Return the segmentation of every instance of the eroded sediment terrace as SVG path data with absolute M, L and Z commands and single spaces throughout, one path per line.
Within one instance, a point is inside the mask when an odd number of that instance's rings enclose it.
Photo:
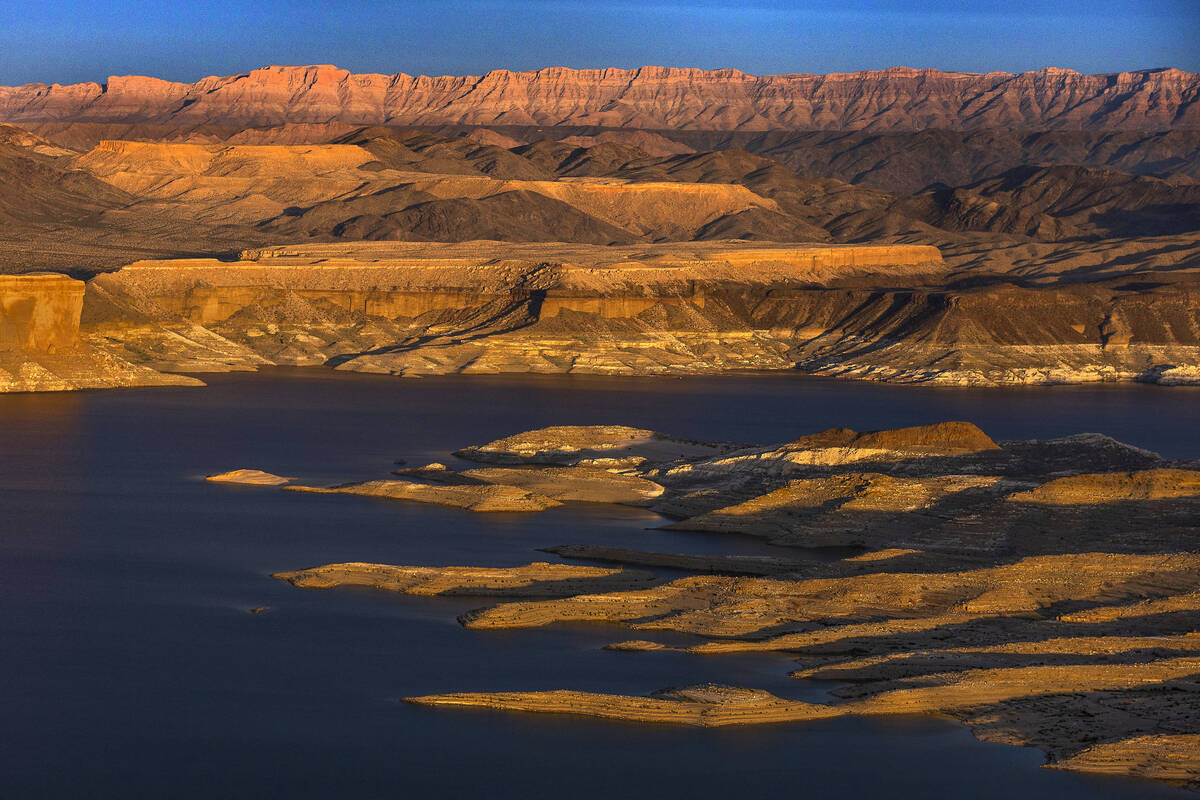
M 936 248 L 924 246 L 814 246 L 713 243 L 618 247 L 474 242 L 461 244 L 359 243 L 289 246 L 242 252 L 236 261 L 197 259 L 138 262 L 90 281 L 83 328 L 90 340 L 131 360 L 162 370 L 181 372 L 255 368 L 261 364 L 333 365 L 343 369 L 404 375 L 459 372 L 574 372 L 640 374 L 711 372 L 734 368 L 787 368 L 788 332 L 771 333 L 771 319 L 755 319 L 753 310 L 776 293 L 867 277 L 905 283 L 941 274 L 945 267 Z
M 704 286 L 731 284 L 817 283 L 869 274 L 905 276 L 940 272 L 943 265 L 938 249 L 928 246 L 820 246 L 707 244 L 630 247 L 516 245 L 482 242 L 459 245 L 416 243 L 365 243 L 297 246 L 245 251 L 233 263 L 204 258 L 138 262 L 95 280 L 97 286 L 134 292 L 199 324 L 222 321 L 262 298 L 264 288 L 290 291 L 307 300 L 330 303 L 348 312 L 388 318 L 413 317 L 432 310 L 461 310 L 466 306 L 518 294 L 540 293 L 541 316 L 554 316 L 563 309 L 615 317 L 634 316 L 657 302 L 704 301 Z
M 534 373 L 673 375 L 742 370 L 791 370 L 861 379 L 965 385 L 1004 385 L 1136 380 L 1172 384 L 1200 382 L 1200 294 L 1187 281 L 1139 285 L 1115 279 L 1090 283 L 1021 287 L 1006 283 L 948 290 L 951 275 L 937 248 L 918 245 L 838 245 L 754 244 L 738 241 L 619 246 L 548 243 L 480 243 L 373 242 L 309 244 L 248 250 L 227 261 L 213 258 L 140 261 L 88 281 L 80 327 L 81 342 L 125 363 L 170 374 L 252 370 L 265 365 L 316 366 L 395 375 Z M 165 382 L 148 371 L 141 382 Z
M 138 385 L 162 385 L 195 383 L 190 378 L 163 374 L 129 363 L 109 353 L 97 350 L 80 339 L 80 322 L 85 293 L 85 283 L 57 273 L 32 273 L 21 275 L 0 275 L 0 392 L 53 391 Z

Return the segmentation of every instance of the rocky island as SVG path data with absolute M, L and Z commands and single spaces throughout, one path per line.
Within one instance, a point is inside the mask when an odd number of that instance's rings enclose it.
M 420 705 L 563 713 L 692 726 L 780 724 L 850 715 L 938 714 L 963 721 L 982 739 L 1039 747 L 1052 767 L 1139 776 L 1200 789 L 1200 629 L 1200 461 L 1171 461 L 1096 433 L 1042 441 L 995 441 L 969 422 L 867 432 L 832 429 L 773 446 L 687 440 L 648 430 L 616 426 L 561 426 L 531 431 L 459 450 L 458 457 L 505 467 L 408 471 L 408 481 L 430 474 L 428 489 L 531 486 L 560 490 L 561 501 L 621 502 L 656 509 L 673 529 L 760 536 L 781 547 L 779 556 L 689 555 L 564 545 L 546 549 L 568 560 L 619 565 L 604 568 L 540 562 L 511 569 L 336 564 L 276 575 L 300 587 L 364 586 L 407 593 L 492 595 L 505 601 L 461 615 L 461 624 L 479 632 L 585 622 L 626 628 L 644 638 L 614 642 L 608 649 L 647 659 L 666 649 L 711 658 L 735 652 L 783 652 L 795 659 L 793 678 L 837 681 L 827 702 L 797 702 L 751 687 L 708 685 L 666 689 L 646 697 L 579 692 L 564 686 L 529 692 L 450 693 L 409 698 Z

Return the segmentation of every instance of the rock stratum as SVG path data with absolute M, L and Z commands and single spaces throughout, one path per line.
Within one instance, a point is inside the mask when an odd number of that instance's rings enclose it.
M 104 85 L 0 90 L 0 112 L 38 132 L 0 124 L 0 274 L 61 273 L 88 280 L 70 359 L 5 343 L 3 387 L 32 389 L 181 382 L 180 374 L 291 364 L 400 375 L 475 373 L 685 374 L 738 369 L 795 369 L 819 375 L 883 381 L 983 386 L 1130 381 L 1176 385 L 1200 382 L 1200 156 L 1193 76 L 1173 70 L 1090 77 L 1064 71 L 980 76 L 905 70 L 837 76 L 750 76 L 682 70 L 496 73 L 475 80 L 356 76 L 329 68 L 276 68 L 190 85 L 126 78 Z M 443 115 L 410 119 L 406 103 Z
M 33 273 L 20 275 L 0 275 L 0 392 L 56 391 L 153 385 L 198 385 L 198 381 L 182 376 L 170 375 L 127 361 L 102 348 L 94 348 L 80 337 L 80 320 L 85 291 L 84 283 L 64 275 L 51 273 Z
M 645 696 L 593 693 L 558 687 L 537 691 L 453 692 L 408 698 L 417 705 L 563 714 L 702 727 L 793 723 L 838 717 L 935 714 L 961 720 L 981 739 L 1042 748 L 1049 767 L 1152 779 L 1200 790 L 1200 630 L 1200 461 L 1170 461 L 1095 433 L 1044 441 L 996 441 L 967 421 L 880 431 L 826 430 L 774 445 L 702 442 L 624 426 L 558 426 L 520 433 L 458 451 L 459 458 L 502 466 L 456 470 L 441 466 L 403 471 L 431 488 L 492 485 L 569 487 L 562 502 L 592 501 L 621 488 L 653 486 L 656 491 L 610 495 L 615 502 L 646 505 L 673 520 L 671 528 L 763 537 L 785 548 L 777 556 L 659 553 L 592 545 L 564 545 L 545 549 L 572 562 L 601 562 L 606 568 L 539 562 L 518 567 L 488 568 L 335 564 L 275 575 L 301 588 L 365 587 L 399 593 L 494 596 L 501 602 L 460 615 L 463 627 L 482 632 L 586 623 L 623 628 L 638 636 L 606 646 L 623 657 L 652 659 L 667 651 L 713 658 L 732 653 L 784 653 L 796 661 L 791 677 L 836 682 L 827 700 L 801 702 L 757 689 L 711 684 L 664 689 Z
M 428 76 L 356 74 L 328 65 L 298 67 L 272 66 L 233 76 L 212 76 L 190 85 L 141 76 L 111 76 L 105 83 L 39 84 L 0 88 L 0 122 L 19 123 L 71 120 L 110 123 L 209 123 L 250 126 L 341 122 L 353 125 L 522 125 L 738 131 L 789 130 L 882 130 L 1011 128 L 1152 130 L 1200 126 L 1200 77 L 1174 68 L 1096 75 L 1055 68 L 1017 74 L 998 72 L 978 74 L 904 68 L 838 74 L 753 76 L 738 71 L 648 67 L 637 69 L 586 69 L 551 68 L 530 72 L 493 71 L 481 76 Z
M 996 284 L 962 289 L 946 289 L 947 265 L 938 249 L 921 245 L 849 246 L 710 244 L 631 247 L 464 245 L 368 243 L 268 248 L 243 253 L 237 261 L 197 260 L 143 261 L 89 280 L 80 334 L 91 346 L 146 368 L 175 373 L 254 369 L 261 365 L 328 366 L 343 370 L 410 376 L 453 373 L 690 374 L 736 369 L 790 370 L 861 379 L 965 385 L 1041 384 L 1131 380 L 1179 384 L 1200 381 L 1200 293 L 1186 272 L 1140 282 L 1125 278 L 1070 283 L 1052 278 L 1041 285 Z M 870 288 L 882 282 L 898 288 Z

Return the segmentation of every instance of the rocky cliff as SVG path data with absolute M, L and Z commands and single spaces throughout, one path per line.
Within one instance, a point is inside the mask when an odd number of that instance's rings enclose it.
M 739 131 L 790 130 L 890 130 L 1010 128 L 1155 130 L 1200 125 L 1200 76 L 1172 68 L 1094 76 L 1055 68 L 1017 74 L 999 72 L 976 74 L 904 68 L 840 74 L 753 76 L 738 71 L 651 67 L 636 69 L 546 69 L 530 72 L 493 71 L 481 76 L 356 75 L 331 65 L 297 67 L 273 66 L 238 75 L 206 78 L 191 85 L 138 76 L 115 76 L 102 83 L 0 87 L 0 121 L 28 123 L 63 121 L 261 126 L 285 123 L 329 123 L 415 125 L 519 125 Z
M 395 375 L 550 372 L 606 374 L 679 374 L 741 369 L 800 369 L 818 374 L 891 381 L 986 385 L 1136 380 L 1178 384 L 1200 381 L 1200 294 L 1185 274 L 1138 282 L 1124 276 L 1097 282 L 1018 286 L 1008 282 L 947 289 L 947 268 L 936 248 L 922 246 L 800 246 L 721 243 L 628 247 L 473 244 L 370 243 L 291 246 L 244 252 L 237 263 L 206 259 L 140 262 L 89 281 L 83 331 L 89 341 L 125 359 L 166 371 L 252 369 L 261 364 L 318 365 Z
M 130 363 L 109 353 L 94 349 L 79 339 L 81 313 L 85 291 L 84 283 L 59 274 L 37 273 L 11 276 L 0 275 L 0 392 L 29 391 L 51 391 L 138 385 L 186 385 L 198 382 L 180 376 L 166 375 Z
M 15 276 L 0 276 L 0 350 L 21 350 L 50 353 L 72 347 L 78 343 L 79 322 L 84 292 L 84 283 L 54 273 L 34 273 Z

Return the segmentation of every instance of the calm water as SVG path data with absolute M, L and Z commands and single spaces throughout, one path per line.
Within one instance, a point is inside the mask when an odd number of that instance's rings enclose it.
M 743 730 L 690 730 L 564 717 L 420 709 L 397 702 L 403 696 L 446 691 L 566 688 L 631 693 L 708 680 L 758 687 L 796 698 L 822 700 L 827 687 L 785 678 L 791 661 L 782 654 L 705 658 L 669 653 L 611 653 L 599 648 L 629 635 L 617 627 L 560 627 L 518 632 L 471 632 L 458 627 L 454 616 L 487 601 L 296 589 L 268 578 L 270 572 L 346 560 L 417 564 L 514 565 L 547 558 L 535 548 L 568 542 L 695 552 L 762 552 L 769 548 L 750 540 L 648 530 L 658 518 L 639 509 L 565 507 L 534 516 L 486 515 L 398 503 L 205 484 L 200 475 L 249 466 L 316 481 L 384 477 L 394 459 L 446 459 L 453 448 L 548 424 L 624 423 L 698 437 L 772 443 L 838 424 L 866 430 L 950 419 L 972 419 L 996 438 L 1040 437 L 1095 430 L 1177 457 L 1200 457 L 1200 391 L 1147 387 L 977 391 L 874 386 L 783 375 L 685 379 L 445 378 L 416 381 L 283 369 L 261 375 L 214 377 L 208 389 L 159 389 L 0 398 L 0 731 L 0 797 L 376 798 L 466 795 L 494 798 L 813 795 L 823 797 L 1128 798 L 1190 796 L 1154 785 L 1044 771 L 1039 751 L 979 743 L 961 726 L 931 719 L 841 720 Z

